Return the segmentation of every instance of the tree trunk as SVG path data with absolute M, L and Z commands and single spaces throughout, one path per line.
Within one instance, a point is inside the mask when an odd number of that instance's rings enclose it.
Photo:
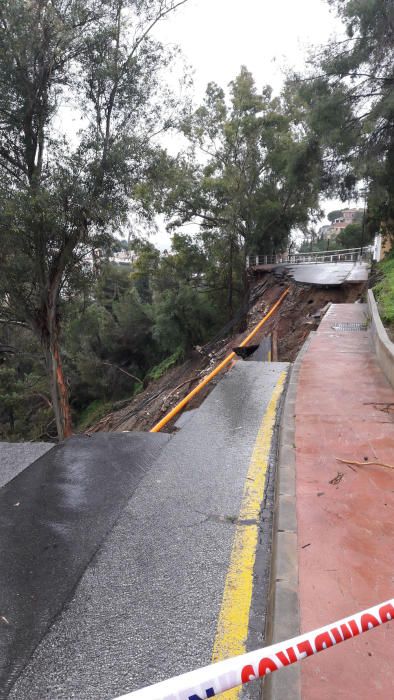
M 233 307 L 233 269 L 234 247 L 234 242 L 232 236 L 230 238 L 229 259 L 228 282 L 227 306 L 228 314 L 228 319 L 231 320 L 234 314 Z
M 248 307 L 250 296 L 250 287 L 249 272 L 247 268 L 246 262 L 247 256 L 246 246 L 244 243 L 243 248 L 242 259 L 243 263 L 242 278 L 242 293 L 243 307 L 246 309 L 240 321 L 239 328 L 239 332 L 244 332 L 247 328 L 247 323 Z
M 11 433 L 13 434 L 15 429 L 15 425 L 14 412 L 12 407 L 10 407 L 8 412 L 10 428 Z
M 72 435 L 72 420 L 67 387 L 63 371 L 62 362 L 60 352 L 59 338 L 60 330 L 57 314 L 56 304 L 54 300 L 54 295 L 49 295 L 50 301 L 46 310 L 43 315 L 45 318 L 45 328 L 41 328 L 41 341 L 44 347 L 45 356 L 47 369 L 50 382 L 50 392 L 59 441 L 62 441 Z
M 243 257 L 242 255 L 243 263 L 242 281 L 243 293 L 243 297 L 244 305 L 248 303 L 250 295 L 250 283 L 249 272 L 247 266 L 247 254 L 246 247 L 244 244 L 243 249 Z
M 60 354 L 60 350 L 57 336 L 50 338 L 48 347 L 45 350 L 46 363 L 50 382 L 50 392 L 59 441 L 62 441 L 72 435 L 72 421 L 67 388 L 64 376 Z

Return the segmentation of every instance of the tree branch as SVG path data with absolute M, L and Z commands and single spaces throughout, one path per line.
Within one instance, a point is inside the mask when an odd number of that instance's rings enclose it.
M 0 324 L 9 324 L 21 326 L 31 330 L 29 325 L 27 323 L 13 319 L 0 319 Z
M 140 383 L 142 385 L 143 385 L 143 381 L 137 377 L 118 366 L 114 364 L 107 361 L 102 361 L 102 364 L 105 365 L 112 367 L 116 369 Z
M 124 65 L 125 66 L 132 60 L 137 50 L 141 44 L 147 37 L 159 21 L 169 14 L 177 9 L 181 6 L 185 4 L 189 0 L 178 0 L 180 1 L 171 6 L 160 11 L 151 23 L 146 29 L 140 37 L 136 40 L 135 44 Z

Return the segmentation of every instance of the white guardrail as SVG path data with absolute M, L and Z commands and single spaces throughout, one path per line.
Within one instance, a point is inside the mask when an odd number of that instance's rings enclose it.
M 321 251 L 308 253 L 301 253 L 289 254 L 285 253 L 272 256 L 260 255 L 251 255 L 247 256 L 247 268 L 264 265 L 281 264 L 319 263 L 354 262 L 369 261 L 373 255 L 370 246 L 362 248 L 357 248 L 334 250 Z

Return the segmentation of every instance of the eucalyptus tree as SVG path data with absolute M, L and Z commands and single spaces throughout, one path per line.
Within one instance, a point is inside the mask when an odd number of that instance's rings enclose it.
M 312 52 L 309 71 L 304 75 L 293 76 L 291 82 L 293 86 L 298 85 L 300 98 L 304 101 L 305 113 L 311 129 L 319 139 L 324 154 L 325 186 L 329 194 L 339 195 L 346 201 L 357 189 L 357 182 L 364 181 L 368 196 L 368 226 L 377 229 L 381 222 L 388 233 L 394 234 L 394 7 L 392 0 L 327 0 L 343 22 L 345 35 Z
M 299 115 L 288 96 L 273 97 L 270 86 L 258 92 L 252 74 L 244 66 L 237 77 L 230 84 L 230 95 L 214 83 L 208 85 L 204 102 L 185 123 L 184 131 L 191 144 L 190 153 L 181 160 L 178 180 L 171 191 L 170 210 L 176 209 L 177 215 L 172 222 L 175 227 L 192 221 L 198 223 L 208 258 L 213 261 L 212 275 L 219 287 L 226 286 L 228 315 L 233 316 L 236 294 L 237 304 L 246 292 L 245 258 L 249 252 L 271 255 L 285 250 L 293 228 L 303 225 L 319 210 L 318 199 L 320 184 L 320 154 L 316 141 L 300 123 Z
M 90 280 L 104 251 L 110 247 L 113 232 L 126 224 L 131 210 L 141 215 L 140 194 L 151 177 L 158 154 L 152 135 L 169 124 L 176 103 L 164 86 L 163 73 L 173 60 L 173 54 L 153 38 L 156 25 L 187 0 L 1 0 L 0 10 L 0 319 L 2 323 L 24 324 L 39 338 L 45 358 L 59 439 L 69 436 L 72 431 L 67 382 L 63 372 L 61 356 L 61 325 L 68 299 L 73 298 Z M 79 122 L 78 130 L 72 126 L 71 116 Z

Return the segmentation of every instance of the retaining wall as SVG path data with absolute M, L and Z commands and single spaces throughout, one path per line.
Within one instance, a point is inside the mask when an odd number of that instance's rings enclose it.
M 371 321 L 371 330 L 373 342 L 378 361 L 385 375 L 393 387 L 394 389 L 394 344 L 390 339 L 381 321 L 378 309 L 372 290 L 368 290 L 368 305 Z

